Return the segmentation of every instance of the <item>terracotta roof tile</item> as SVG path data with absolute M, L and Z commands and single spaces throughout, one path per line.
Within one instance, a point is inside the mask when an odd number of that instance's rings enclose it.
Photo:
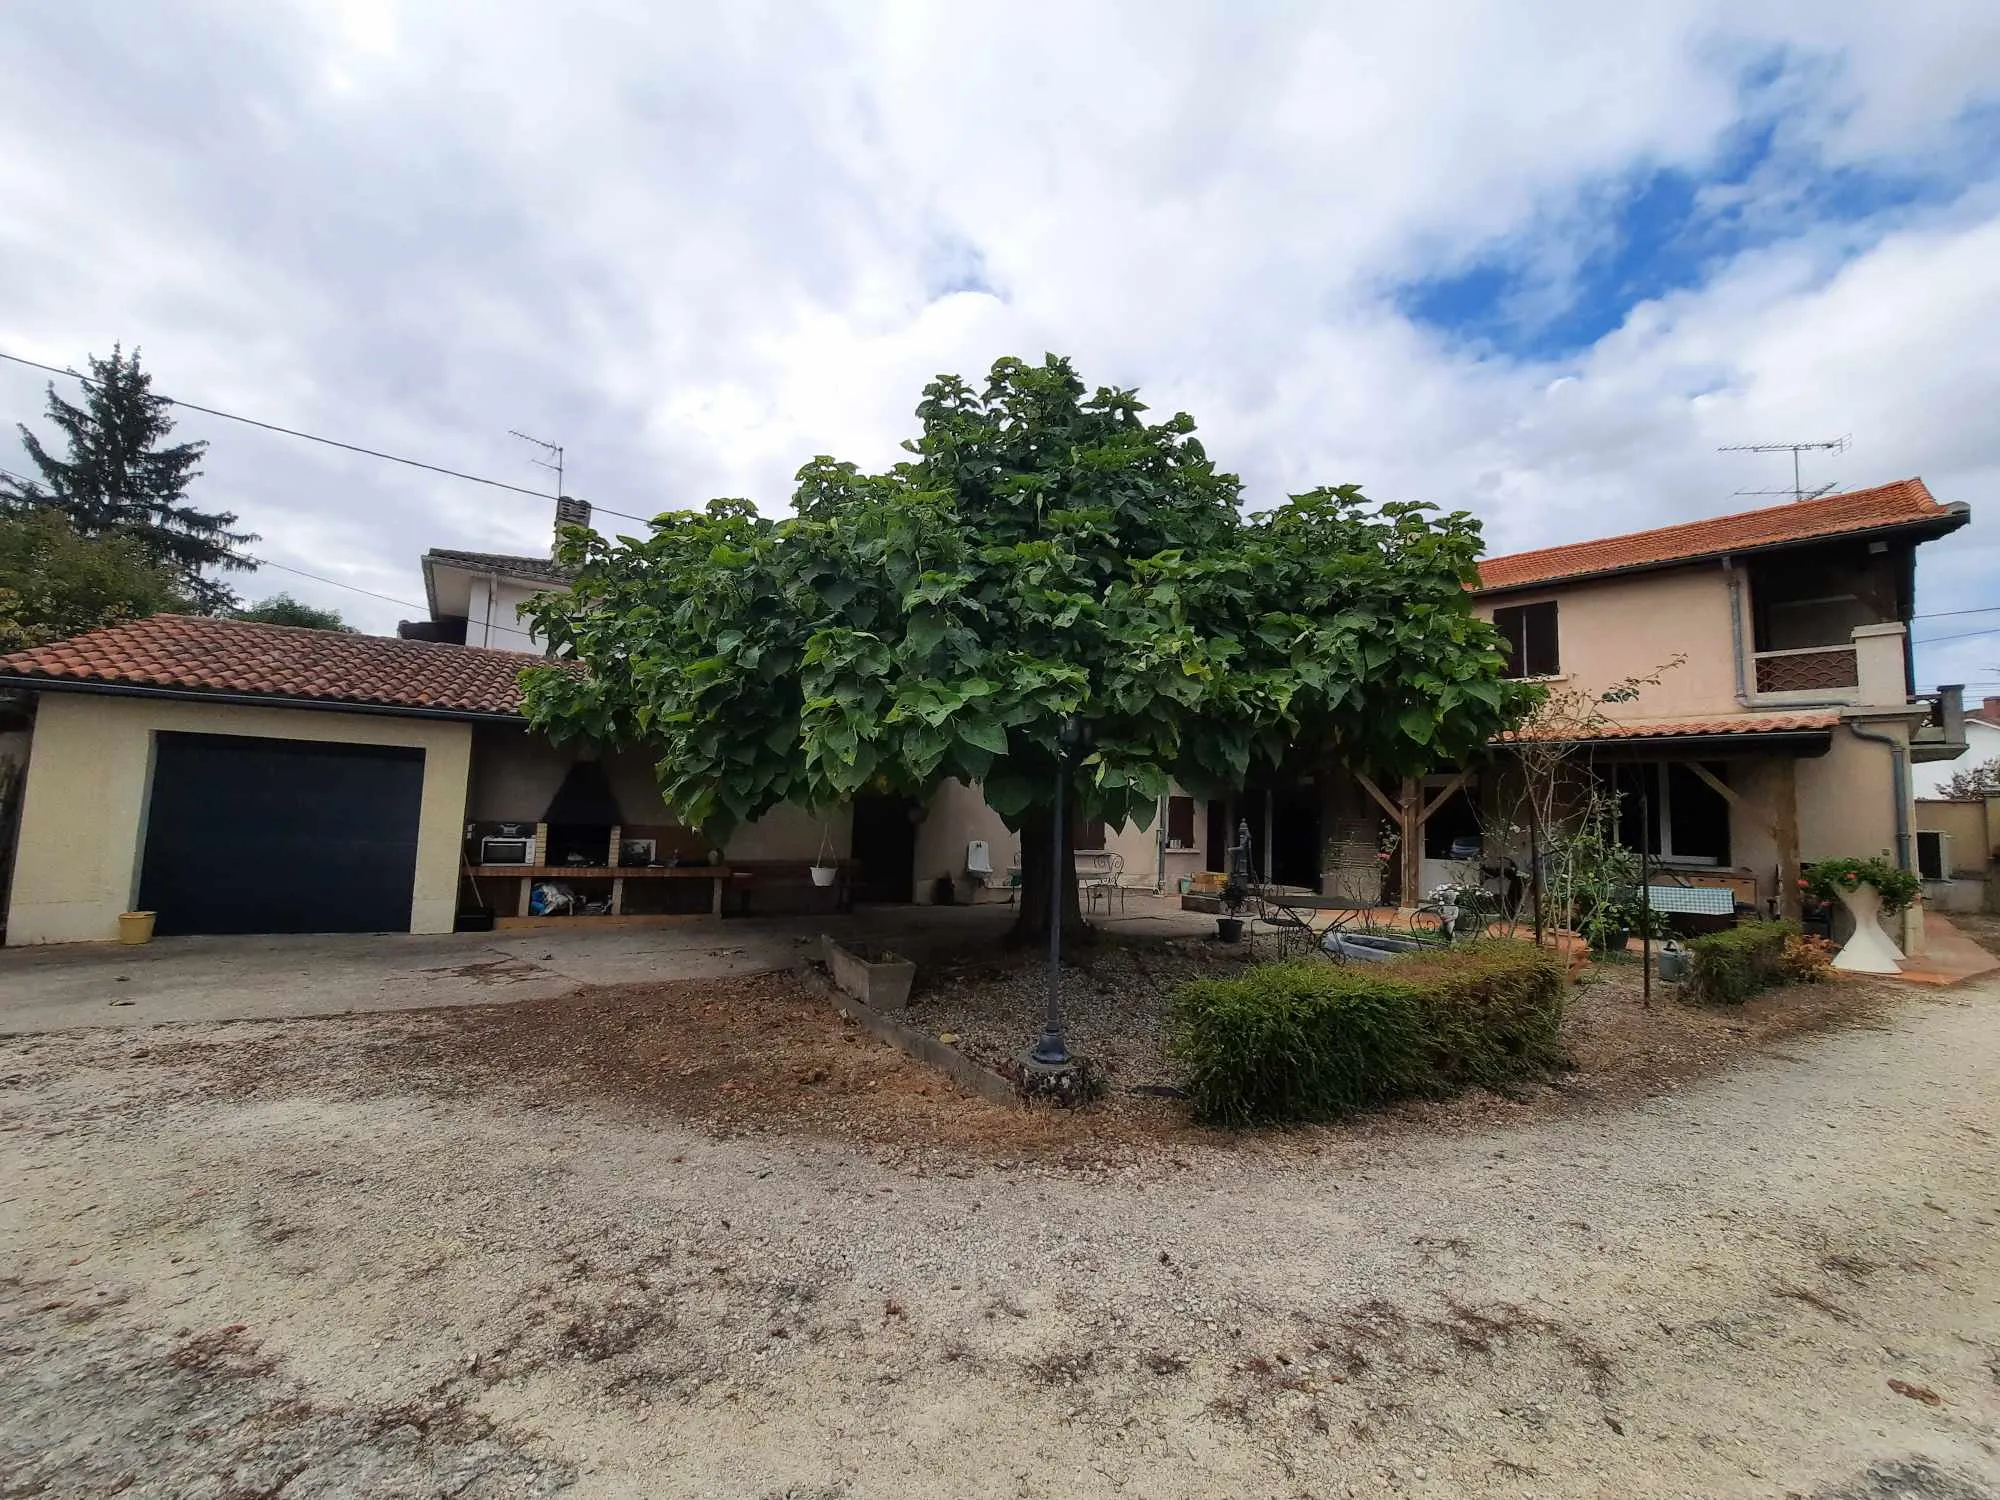
M 1543 738 L 1579 741 L 1659 739 L 1820 731 L 1835 728 L 1842 718 L 1837 711 L 1812 711 L 1784 713 L 1750 713 L 1695 718 L 1634 720 L 1605 722 L 1582 731 L 1565 730 L 1538 734 L 1532 729 L 1502 738 Z
M 520 711 L 519 673 L 548 659 L 524 653 L 192 616 L 158 615 L 0 657 L 0 678 L 252 695 L 269 698 L 472 715 L 514 715 Z
M 1946 531 L 1963 523 L 1969 514 L 1965 505 L 1940 505 L 1917 477 L 1882 486 L 1662 528 L 1485 559 L 1479 566 L 1481 591 L 1507 590 L 1840 535 L 1931 523 Z

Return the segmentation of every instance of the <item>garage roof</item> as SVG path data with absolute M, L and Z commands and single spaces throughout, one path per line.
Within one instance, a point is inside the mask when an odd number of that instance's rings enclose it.
M 1831 538 L 1894 531 L 1915 531 L 1925 536 L 1941 535 L 1967 523 L 1970 508 L 1962 503 L 1940 504 L 1918 477 L 1881 486 L 1650 530 L 1486 559 L 1479 563 L 1479 592 L 1488 593 L 1632 571 Z
M 307 706 L 349 706 L 372 711 L 464 718 L 519 717 L 521 697 L 518 676 L 526 667 L 549 664 L 547 657 L 516 652 L 194 616 L 158 615 L 0 657 L 0 685 L 256 699 Z

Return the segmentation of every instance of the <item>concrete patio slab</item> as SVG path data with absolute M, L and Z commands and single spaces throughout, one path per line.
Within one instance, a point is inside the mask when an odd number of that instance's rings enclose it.
M 132 947 L 96 944 L 0 949 L 0 1034 L 191 1021 L 259 1020 L 552 998 L 582 986 L 726 977 L 789 968 L 827 931 L 894 947 L 920 962 L 1003 940 L 1015 912 L 1004 905 L 868 907 L 829 916 L 664 919 L 657 925 L 434 935 L 374 934 L 178 937 Z M 1146 893 L 1131 893 L 1123 908 L 1093 916 L 1093 924 L 1109 932 L 1162 936 L 1212 932 L 1212 922 Z

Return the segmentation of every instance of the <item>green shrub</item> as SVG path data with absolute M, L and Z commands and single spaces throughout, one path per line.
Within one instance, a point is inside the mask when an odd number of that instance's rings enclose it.
M 1687 944 L 1690 957 L 1688 984 L 1691 997 L 1710 1003 L 1729 1004 L 1740 1003 L 1762 988 L 1781 982 L 1786 978 L 1786 943 L 1798 930 L 1787 922 L 1756 921 L 1692 940 Z
M 1442 1093 L 1471 1083 L 1489 1084 L 1555 1063 L 1566 988 L 1566 970 L 1555 957 L 1524 942 L 1477 943 L 1381 964 L 1332 965 L 1317 959 L 1257 965 L 1237 979 L 1199 981 L 1182 987 L 1174 998 L 1171 1043 L 1198 1117 L 1227 1125 L 1337 1117 L 1399 1096 Z

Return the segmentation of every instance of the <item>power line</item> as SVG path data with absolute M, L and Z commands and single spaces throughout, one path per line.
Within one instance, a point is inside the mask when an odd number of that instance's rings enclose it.
M 544 500 L 551 498 L 544 492 L 284 426 L 172 397 L 158 396 L 154 398 L 169 405 L 340 449 L 458 479 Z M 102 384 L 73 370 L 59 368 L 0 351 L 0 359 L 76 380 L 88 387 Z M 651 518 L 594 505 L 592 511 L 651 525 Z
M 1923 619 L 1940 618 L 2000 612 L 2000 605 L 1985 607 L 1914 614 L 1911 619 Z
M 2000 634 L 2000 626 L 1985 629 L 1959 633 L 1938 637 L 1931 637 L 1913 641 L 1912 645 L 1921 645 L 1954 641 Z

